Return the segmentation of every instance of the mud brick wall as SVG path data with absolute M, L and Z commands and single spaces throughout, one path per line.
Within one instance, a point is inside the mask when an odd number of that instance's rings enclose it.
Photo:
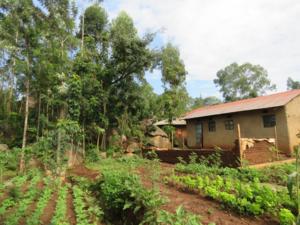
M 150 154 L 146 154 L 149 152 L 154 151 L 157 155 L 159 159 L 163 162 L 174 164 L 179 162 L 178 157 L 181 157 L 184 161 L 188 162 L 190 154 L 195 153 L 197 154 L 199 158 L 202 157 L 207 157 L 211 155 L 216 153 L 216 151 L 214 150 L 175 150 L 157 151 L 144 149 L 142 152 L 144 157 L 146 157 Z M 224 151 L 220 151 L 221 157 L 222 163 L 223 161 L 223 166 L 236 167 L 240 166 L 239 158 L 237 154 L 233 151 L 227 150 L 222 150 Z

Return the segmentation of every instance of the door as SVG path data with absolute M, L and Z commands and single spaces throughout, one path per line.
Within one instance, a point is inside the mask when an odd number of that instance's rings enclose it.
M 196 133 L 195 131 L 196 139 L 196 146 L 202 148 L 203 146 L 203 128 L 202 123 L 197 123 L 196 126 Z

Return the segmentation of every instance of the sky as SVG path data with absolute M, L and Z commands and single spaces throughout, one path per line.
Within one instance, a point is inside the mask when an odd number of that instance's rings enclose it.
M 277 91 L 286 91 L 286 81 L 289 76 L 300 81 L 300 0 L 294 0 L 178 0 L 104 0 L 103 5 L 111 19 L 115 18 L 121 10 L 125 11 L 132 17 L 139 32 L 142 35 L 149 31 L 153 32 L 159 31 L 152 46 L 158 48 L 170 41 L 179 48 L 187 70 L 187 89 L 190 95 L 194 97 L 221 96 L 214 84 L 213 80 L 216 76 L 217 71 L 234 62 L 241 64 L 247 62 L 263 66 L 268 72 L 270 78 L 277 86 Z M 159 71 L 153 73 L 147 73 L 146 78 L 157 93 L 163 92 Z M 94 2 L 89 0 L 78 0 L 79 11 Z

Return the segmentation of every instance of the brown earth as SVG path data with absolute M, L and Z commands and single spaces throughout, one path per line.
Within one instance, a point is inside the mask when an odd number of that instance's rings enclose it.
M 265 217 L 259 218 L 242 216 L 228 210 L 222 209 L 220 204 L 216 202 L 198 194 L 188 193 L 183 192 L 179 190 L 175 187 L 171 187 L 162 183 L 160 178 L 160 182 L 155 185 L 158 186 L 161 195 L 167 197 L 169 201 L 161 208 L 169 212 L 174 212 L 181 204 L 188 211 L 201 216 L 201 220 L 204 224 L 208 224 L 212 222 L 216 223 L 216 225 L 278 225 L 278 223 L 269 218 Z M 152 182 L 149 178 L 149 170 L 142 167 L 137 170 L 141 176 L 143 183 L 145 187 L 152 188 Z M 169 174 L 173 166 L 168 164 L 162 163 L 161 166 L 161 174 L 165 175 Z
M 78 165 L 73 168 L 67 171 L 70 175 L 74 175 L 84 177 L 89 179 L 94 180 L 100 175 L 98 171 L 93 170 L 89 169 L 83 165 Z
M 54 191 L 54 192 L 46 207 L 45 208 L 43 213 L 40 219 L 42 225 L 43 224 L 50 224 L 50 223 L 55 211 L 57 196 L 58 198 L 57 193 L 57 191 Z
M 68 191 L 67 200 L 67 214 L 68 222 L 72 225 L 76 225 L 76 216 L 74 210 L 73 200 L 72 191 L 70 190 Z

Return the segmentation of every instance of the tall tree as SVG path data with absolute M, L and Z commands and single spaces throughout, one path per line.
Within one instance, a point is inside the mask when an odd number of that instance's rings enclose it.
M 296 89 L 300 89 L 300 81 L 297 81 L 293 80 L 290 76 L 287 81 L 287 89 L 290 90 Z
M 231 101 L 248 98 L 255 97 L 265 94 L 269 90 L 273 90 L 277 87 L 272 83 L 268 77 L 268 73 L 262 66 L 258 65 L 254 65 L 247 63 L 240 65 L 236 63 L 232 63 L 232 64 L 217 72 L 217 78 L 213 80 L 216 86 L 220 87 L 220 91 L 221 91 L 226 102 Z
M 180 57 L 180 53 L 178 48 L 174 46 L 170 43 L 166 43 L 168 44 L 162 49 L 161 58 L 161 62 L 160 67 L 162 71 L 162 81 L 166 88 L 169 84 L 170 88 L 181 86 L 184 82 L 186 78 L 186 74 L 187 74 L 183 60 Z
M 21 87 L 23 91 L 25 99 L 24 120 L 23 138 L 22 145 L 22 150 L 20 164 L 20 170 L 22 171 L 24 168 L 24 149 L 26 146 L 29 115 L 29 99 L 31 94 L 30 89 L 31 83 L 35 76 L 33 70 L 35 63 L 35 61 L 40 44 L 38 35 L 42 18 L 42 14 L 40 10 L 35 6 L 31 0 L 26 0 L 21 2 L 19 1 L 6 1 L 2 2 L 1 8 L 5 13 L 7 18 L 13 17 L 14 19 L 10 25 L 16 28 L 12 39 L 9 35 L 6 36 L 6 40 L 19 49 L 19 53 L 16 59 L 15 53 L 13 57 L 17 65 L 18 71 L 16 72 L 20 75 L 19 79 L 22 80 Z M 17 11 L 19 13 L 14 13 Z
M 163 81 L 165 91 L 161 99 L 165 114 L 170 122 L 174 117 L 180 116 L 186 109 L 188 99 L 188 95 L 184 86 L 187 72 L 183 61 L 180 57 L 180 53 L 178 48 L 174 46 L 169 42 L 164 48 L 163 46 L 161 53 L 159 57 L 159 66 L 161 70 L 162 74 L 162 83 Z

